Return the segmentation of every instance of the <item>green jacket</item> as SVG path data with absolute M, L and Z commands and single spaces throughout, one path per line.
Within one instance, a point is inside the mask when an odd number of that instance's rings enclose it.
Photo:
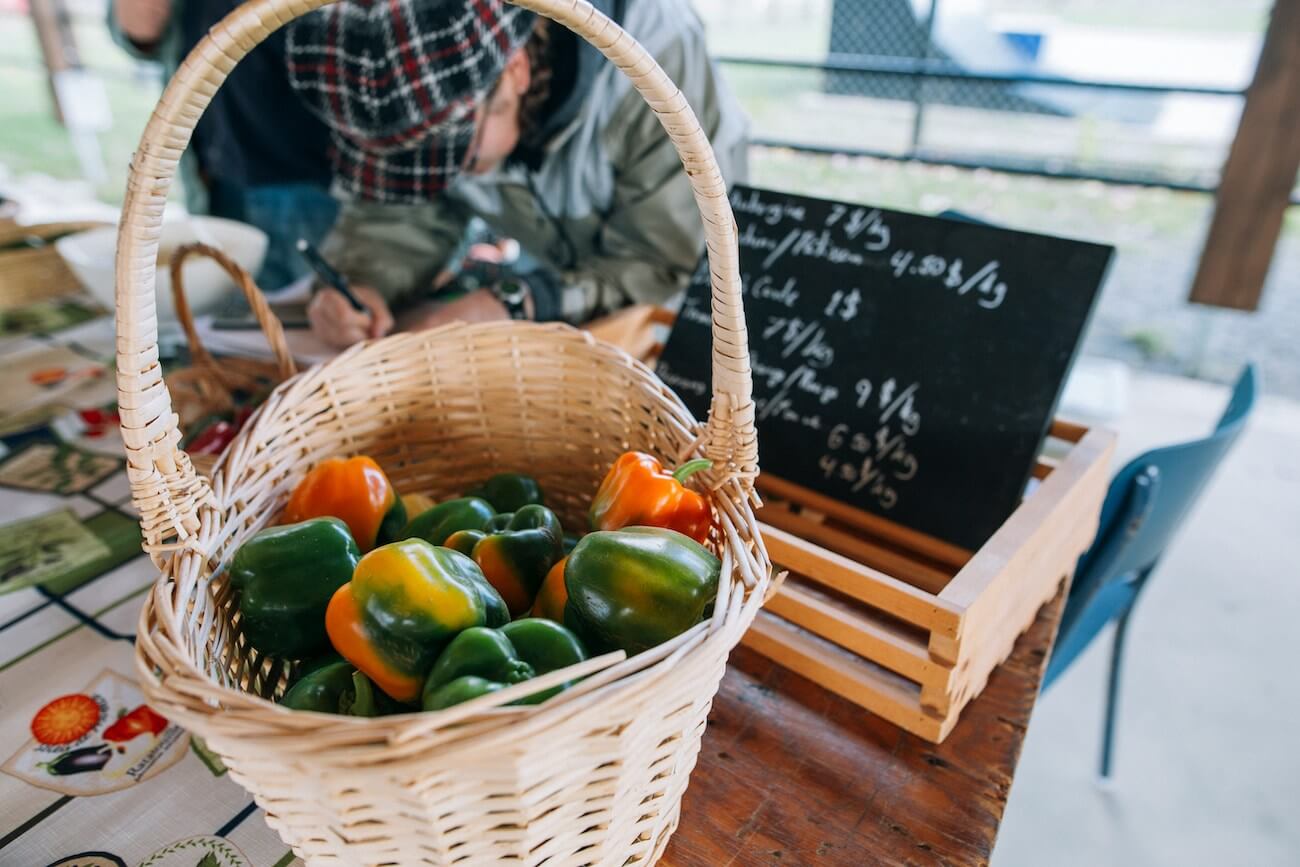
M 439 200 L 411 205 L 346 200 L 323 252 L 355 283 L 373 286 L 393 302 L 425 294 L 459 244 L 468 220 L 477 215 L 502 236 L 512 237 L 558 277 L 559 317 L 576 324 L 632 303 L 665 303 L 684 288 L 705 247 L 701 218 L 675 148 L 648 106 L 623 74 L 597 54 L 598 67 L 590 79 L 587 96 L 572 122 L 551 140 L 539 170 L 531 175 L 523 166 L 507 166 L 480 177 L 464 176 Z M 713 145 L 727 182 L 743 182 L 747 172 L 747 119 L 708 57 L 703 27 L 687 0 L 629 2 L 623 26 L 652 53 L 684 93 Z
M 109 0 L 107 12 L 107 23 L 112 40 L 135 59 L 157 63 L 161 65 L 165 82 L 169 81 L 183 60 L 181 27 L 179 23 L 182 18 L 182 5 L 186 0 L 174 0 L 171 18 L 158 42 L 148 50 L 143 50 L 125 35 L 118 24 L 115 12 L 115 0 Z M 188 147 L 183 154 L 179 166 L 185 204 L 189 212 L 195 214 L 205 214 L 209 211 L 208 191 L 200 179 L 197 159 L 192 150 Z

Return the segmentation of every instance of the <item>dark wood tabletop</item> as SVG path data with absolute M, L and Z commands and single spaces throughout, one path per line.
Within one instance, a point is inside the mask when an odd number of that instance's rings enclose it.
M 681 823 L 661 863 L 675 867 L 773 864 L 878 865 L 983 865 L 990 858 L 1046 663 L 1058 629 L 1064 602 L 1064 591 L 1044 606 L 1009 658 L 992 676 L 981 696 L 966 707 L 957 726 L 941 746 L 927 743 L 743 647 L 736 650 L 713 707 L 699 759 L 684 800 Z

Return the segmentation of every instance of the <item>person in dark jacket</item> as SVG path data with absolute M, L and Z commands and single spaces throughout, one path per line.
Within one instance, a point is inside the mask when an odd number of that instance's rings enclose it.
M 370 311 L 358 314 L 332 289 L 318 291 L 308 313 L 319 336 L 340 347 L 399 327 L 417 329 L 452 321 L 511 317 L 582 322 L 634 302 L 664 303 L 682 291 L 704 248 L 700 217 L 676 150 L 653 113 L 625 76 L 596 50 L 565 28 L 498 0 L 342 0 L 290 24 L 288 54 L 290 82 L 332 131 L 336 195 L 344 204 L 323 251 L 350 279 Z M 745 179 L 748 122 L 707 54 L 702 25 L 687 0 L 597 0 L 595 4 L 643 44 L 684 92 L 714 146 L 725 178 L 731 183 Z M 525 253 L 521 262 L 481 288 L 450 299 L 443 284 L 472 219 L 483 220 L 496 236 L 517 241 Z
M 225 217 L 253 224 L 268 234 L 267 256 L 257 279 L 262 288 L 279 289 L 308 270 L 294 246 L 300 236 L 319 244 L 335 220 L 338 204 L 330 195 L 329 129 L 293 94 L 285 68 L 284 33 L 276 32 L 239 62 L 199 122 L 180 169 L 189 212 Z M 240 0 L 110 0 L 109 27 L 114 40 L 136 58 L 160 63 L 168 78 L 212 26 L 238 6 Z

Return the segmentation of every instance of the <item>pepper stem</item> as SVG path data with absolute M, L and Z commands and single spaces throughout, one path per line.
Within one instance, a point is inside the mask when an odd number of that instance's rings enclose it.
M 708 469 L 712 467 L 712 460 L 700 458 L 690 461 L 677 468 L 672 474 L 674 479 L 679 483 L 684 483 L 689 477 L 697 472 Z

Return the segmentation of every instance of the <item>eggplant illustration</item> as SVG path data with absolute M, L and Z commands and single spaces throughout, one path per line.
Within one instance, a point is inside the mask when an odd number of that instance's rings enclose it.
M 113 747 L 107 744 L 98 744 L 64 752 L 52 761 L 38 765 L 52 775 L 63 776 L 102 770 L 112 757 Z

